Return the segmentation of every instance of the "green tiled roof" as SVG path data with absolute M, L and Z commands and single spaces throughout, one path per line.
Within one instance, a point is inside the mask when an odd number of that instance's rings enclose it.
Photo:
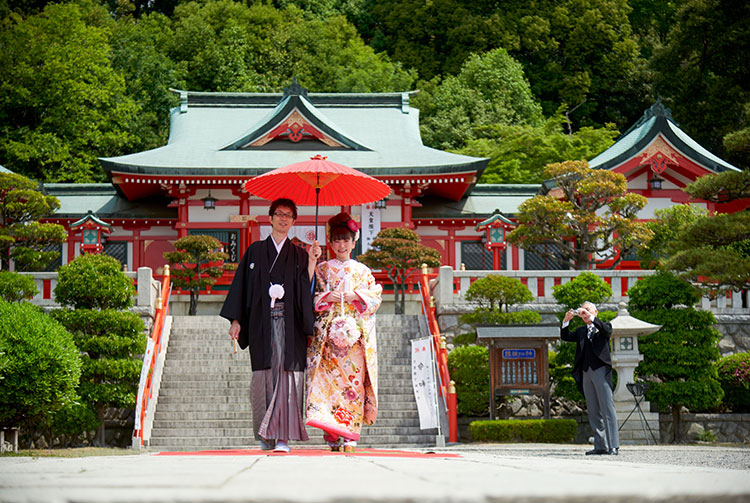
M 684 155 L 699 164 L 715 172 L 720 172 L 729 170 L 740 171 L 735 166 L 721 159 L 708 151 L 678 127 L 671 115 L 671 111 L 662 104 L 659 99 L 655 104 L 645 111 L 641 119 L 634 124 L 614 145 L 589 161 L 589 166 L 593 169 L 611 169 L 621 164 L 636 155 L 650 143 L 657 135 L 661 134 L 677 149 Z
M 442 174 L 475 172 L 480 176 L 489 160 L 445 152 L 423 146 L 419 130 L 419 111 L 408 105 L 408 93 L 356 94 L 307 94 L 306 99 L 314 108 L 317 118 L 343 136 L 353 140 L 371 150 L 332 149 L 316 141 L 289 145 L 290 150 L 276 150 L 264 147 L 234 150 L 224 150 L 244 138 L 249 138 L 277 107 L 284 97 L 280 94 L 230 93 L 195 93 L 182 91 L 182 104 L 172 110 L 170 136 L 167 145 L 155 149 L 117 157 L 99 159 L 105 170 L 137 174 L 220 176 L 255 176 L 272 169 L 309 159 L 313 154 L 322 153 L 331 160 L 375 176 Z
M 120 196 L 112 185 L 108 184 L 45 184 L 45 189 L 49 195 L 57 197 L 61 204 L 60 209 L 50 218 L 79 218 L 90 211 L 99 218 L 150 219 L 154 218 L 177 219 L 177 209 L 167 207 L 170 201 L 165 198 L 147 199 L 131 202 Z
M 480 218 L 485 219 L 497 209 L 506 216 L 512 216 L 518 213 L 518 208 L 523 202 L 537 194 L 540 188 L 540 184 L 477 184 L 469 195 L 456 202 L 427 197 L 420 200 L 422 207 L 414 208 L 412 217 L 421 219 L 430 218 Z

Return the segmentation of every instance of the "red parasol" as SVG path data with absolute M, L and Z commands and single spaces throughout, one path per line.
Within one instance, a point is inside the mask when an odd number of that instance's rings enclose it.
M 370 176 L 349 167 L 329 161 L 326 156 L 314 155 L 310 160 L 296 163 L 276 169 L 246 181 L 244 187 L 248 192 L 264 199 L 273 200 L 280 198 L 289 198 L 299 205 L 316 205 L 316 239 L 317 235 L 318 205 L 330 206 L 363 204 L 383 199 L 390 194 L 390 186 Z

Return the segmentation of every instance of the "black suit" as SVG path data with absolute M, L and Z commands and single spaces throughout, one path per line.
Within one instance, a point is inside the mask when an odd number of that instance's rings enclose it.
M 572 374 L 574 379 L 586 398 L 589 421 L 594 434 L 594 446 L 596 451 L 606 451 L 619 448 L 619 440 L 617 420 L 612 393 L 613 386 L 612 379 L 612 366 L 609 347 L 612 329 L 611 324 L 595 318 L 592 323 L 593 333 L 589 339 L 589 328 L 585 325 L 578 328 L 571 333 L 567 325 L 561 328 L 561 340 L 576 343 L 576 349 Z

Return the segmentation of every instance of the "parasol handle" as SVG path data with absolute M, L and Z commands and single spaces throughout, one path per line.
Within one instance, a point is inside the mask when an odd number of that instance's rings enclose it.
M 319 199 L 320 188 L 321 187 L 317 186 L 315 187 L 316 197 L 315 222 L 315 236 L 316 242 L 318 239 L 318 217 L 319 203 L 318 205 Z

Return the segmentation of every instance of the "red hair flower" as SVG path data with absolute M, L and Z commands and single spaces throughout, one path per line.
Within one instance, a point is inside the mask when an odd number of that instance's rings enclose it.
M 347 226 L 350 231 L 355 233 L 359 230 L 359 226 L 355 220 L 351 219 L 349 219 L 346 223 Z

